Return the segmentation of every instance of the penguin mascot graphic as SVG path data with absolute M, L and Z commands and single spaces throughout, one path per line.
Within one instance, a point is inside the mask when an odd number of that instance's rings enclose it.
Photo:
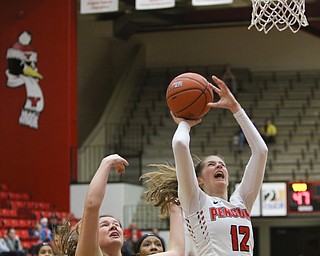
M 19 35 L 18 40 L 12 47 L 7 50 L 7 54 L 6 56 L 8 68 L 6 71 L 7 81 L 7 86 L 13 88 L 25 85 L 26 89 L 26 100 L 21 112 L 19 119 L 19 124 L 25 126 L 35 129 L 39 128 L 38 122 L 39 120 L 40 114 L 43 110 L 44 106 L 44 97 L 38 81 L 44 78 L 38 71 L 36 66 L 37 62 L 37 53 L 33 51 L 30 45 L 32 37 L 30 33 L 25 31 Z

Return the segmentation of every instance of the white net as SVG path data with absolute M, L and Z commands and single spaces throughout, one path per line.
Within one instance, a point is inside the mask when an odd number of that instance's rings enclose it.
M 252 0 L 253 9 L 252 10 L 252 14 L 251 25 L 247 28 L 249 29 L 254 26 L 256 27 L 258 31 L 264 31 L 264 33 L 267 33 L 274 27 L 281 31 L 289 27 L 294 34 L 303 26 L 307 26 L 308 22 L 305 15 L 305 0 Z

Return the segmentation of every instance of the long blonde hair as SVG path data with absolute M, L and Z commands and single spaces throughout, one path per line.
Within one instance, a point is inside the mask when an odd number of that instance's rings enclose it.
M 143 179 L 144 180 L 143 184 L 146 186 L 145 197 L 145 201 L 155 206 L 156 207 L 160 207 L 161 211 L 161 217 L 165 218 L 169 212 L 169 202 L 180 205 L 178 197 L 178 183 L 176 173 L 176 169 L 172 164 L 167 163 L 165 164 L 150 164 L 149 167 L 156 167 L 158 170 L 145 173 L 141 175 L 140 180 Z M 195 167 L 195 172 L 197 177 L 201 175 L 201 172 L 204 166 L 204 160 L 207 158 L 201 159 L 196 155 L 192 156 Z M 221 156 L 218 157 L 222 158 Z
M 153 171 L 145 173 L 139 178 L 145 181 L 143 183 L 146 187 L 146 191 L 144 192 L 145 196 L 145 201 L 155 206 L 156 207 L 160 207 L 161 211 L 161 217 L 165 218 L 164 217 L 168 216 L 169 210 L 169 203 L 173 203 L 179 205 L 180 203 L 178 199 L 178 184 L 177 180 L 175 167 L 169 164 L 151 164 L 150 167 L 156 167 L 158 171 Z
M 54 237 L 54 241 L 55 255 L 61 255 L 74 256 L 75 254 L 78 242 L 79 232 L 79 228 L 81 221 L 80 221 L 75 225 L 72 224 L 72 220 L 69 219 L 55 230 L 53 236 Z

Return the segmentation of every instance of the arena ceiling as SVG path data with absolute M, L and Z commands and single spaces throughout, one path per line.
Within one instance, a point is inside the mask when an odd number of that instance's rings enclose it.
M 252 9 L 251 1 L 245 0 L 234 0 L 233 4 L 228 5 L 197 7 L 191 6 L 191 0 L 177 0 L 174 8 L 154 10 L 145 10 L 141 11 L 135 10 L 135 0 L 120 0 L 120 7 L 118 12 L 101 14 L 96 15 L 97 20 L 114 20 L 114 30 L 115 36 L 124 39 L 128 39 L 133 33 L 170 30 L 187 29 L 201 27 L 214 27 L 250 25 Z M 310 26 L 302 27 L 301 29 L 316 36 L 320 37 L 320 0 L 306 0 L 305 14 Z

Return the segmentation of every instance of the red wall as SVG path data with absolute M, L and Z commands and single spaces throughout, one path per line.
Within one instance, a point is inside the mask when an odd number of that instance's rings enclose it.
M 6 183 L 10 189 L 19 192 L 29 192 L 35 200 L 46 201 L 55 204 L 58 210 L 69 211 L 69 194 L 70 180 L 76 178 L 77 125 L 76 56 L 77 52 L 76 41 L 76 0 L 35 0 L 29 1 L 11 0 L 9 1 L 0 1 L 0 112 L 1 119 L 0 132 L 0 183 Z M 32 36 L 31 46 L 37 54 L 37 67 L 39 72 L 44 78 L 38 82 L 41 88 L 44 97 L 44 107 L 39 117 L 38 129 L 19 124 L 19 117 L 26 100 L 26 86 L 11 88 L 7 86 L 7 77 L 5 72 L 8 68 L 6 53 L 18 40 L 18 35 L 25 30 L 29 31 Z

